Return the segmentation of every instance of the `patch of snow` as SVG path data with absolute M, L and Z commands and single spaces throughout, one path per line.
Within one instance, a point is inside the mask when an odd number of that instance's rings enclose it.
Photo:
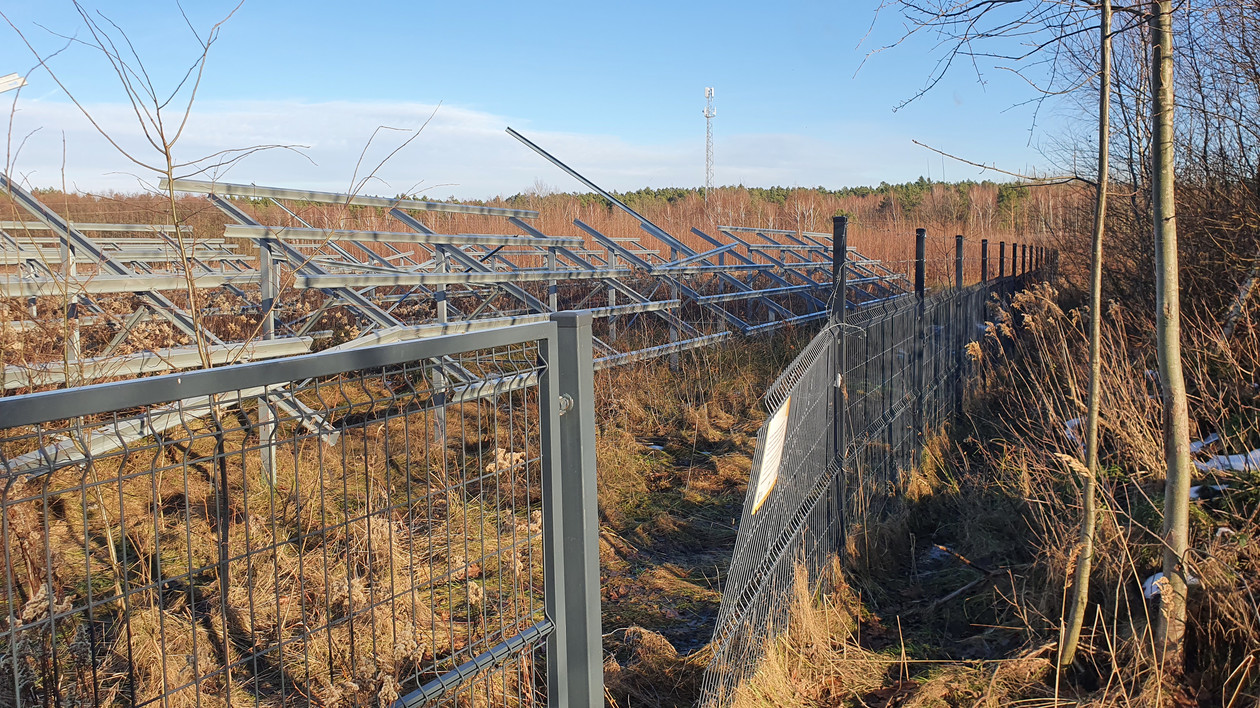
M 1143 583 L 1143 596 L 1147 599 L 1151 599 L 1161 594 L 1163 587 L 1168 583 L 1164 579 L 1164 572 L 1157 572 L 1146 579 Z M 1201 583 L 1196 577 L 1187 574 L 1186 579 L 1187 585 L 1196 586 Z
M 1069 441 L 1075 445 L 1079 451 L 1083 454 L 1085 445 L 1084 437 L 1079 432 L 1083 425 L 1083 419 L 1078 417 L 1068 420 L 1064 422 L 1064 429 L 1065 435 Z
M 1082 425 L 1082 419 L 1078 417 L 1065 421 L 1064 425 L 1066 437 L 1071 441 L 1078 444 L 1081 442 L 1076 432 L 1076 430 Z
M 1191 453 L 1198 453 L 1205 447 L 1220 440 L 1218 433 L 1214 433 L 1200 441 L 1192 441 L 1190 444 L 1190 449 Z
M 1199 485 L 1190 487 L 1189 494 L 1189 499 L 1193 500 L 1208 499 L 1214 498 L 1221 495 L 1219 494 L 1229 488 L 1228 485 Z
M 1226 455 L 1217 455 L 1210 458 L 1205 462 L 1195 462 L 1196 468 L 1202 471 L 1216 470 L 1227 471 L 1237 471 L 1260 470 L 1260 448 L 1244 454 Z

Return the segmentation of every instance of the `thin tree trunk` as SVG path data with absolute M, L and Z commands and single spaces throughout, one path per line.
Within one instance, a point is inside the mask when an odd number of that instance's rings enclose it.
M 1086 473 L 1082 481 L 1083 512 L 1080 539 L 1080 547 L 1073 584 L 1073 592 L 1059 658 L 1059 667 L 1067 667 L 1074 660 L 1087 607 L 1094 548 L 1094 538 L 1096 526 L 1096 481 L 1098 477 L 1098 437 L 1100 410 L 1102 287 L 1102 253 L 1106 214 L 1109 167 L 1111 65 L 1111 32 L 1112 10 L 1110 0 L 1100 0 L 1100 72 L 1098 138 L 1098 179 L 1093 232 L 1090 307 L 1090 365 L 1086 433 Z
M 1193 469 L 1189 452 L 1188 406 L 1180 353 L 1180 316 L 1175 198 L 1174 107 L 1171 0 L 1151 2 L 1153 167 L 1152 195 L 1156 280 L 1156 315 L 1158 358 L 1164 414 L 1164 447 L 1167 469 L 1164 504 L 1163 539 L 1164 545 L 1163 572 L 1168 584 L 1161 592 L 1162 607 L 1156 626 L 1156 648 L 1165 667 L 1174 672 L 1181 672 L 1186 612 L 1186 585 L 1184 561 L 1188 545 L 1189 488 Z
M 1245 311 L 1246 305 L 1256 287 L 1258 279 L 1260 279 L 1260 251 L 1258 251 L 1254 260 L 1252 268 L 1247 278 L 1241 286 L 1235 301 L 1226 317 L 1226 321 L 1222 331 L 1222 340 L 1228 340 L 1232 335 L 1239 319 Z

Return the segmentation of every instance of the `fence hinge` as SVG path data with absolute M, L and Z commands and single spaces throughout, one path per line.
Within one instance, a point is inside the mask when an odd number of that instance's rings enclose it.
M 835 388 L 844 388 L 844 378 L 842 373 L 837 373 L 835 383 Z
M 559 415 L 563 416 L 573 408 L 574 404 L 574 400 L 572 396 L 566 393 L 561 395 L 559 398 Z

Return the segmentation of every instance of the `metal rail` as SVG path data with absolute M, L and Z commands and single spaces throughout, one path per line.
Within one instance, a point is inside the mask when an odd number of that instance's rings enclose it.
M 186 299 L 188 292 L 230 294 L 258 324 L 246 327 L 252 337 L 308 336 L 340 312 L 350 312 L 357 337 L 333 345 L 344 350 L 373 343 L 488 326 L 458 323 L 545 316 L 563 306 L 594 309 L 597 313 L 596 354 L 600 362 L 632 362 L 687 350 L 689 343 L 726 333 L 755 334 L 818 320 L 828 306 L 820 292 L 828 287 L 830 256 L 823 240 L 781 229 L 731 227 L 716 238 L 693 229 L 711 248 L 694 250 L 516 132 L 510 133 L 639 220 L 645 234 L 636 237 L 608 236 L 577 220 L 573 223 L 585 238 L 547 235 L 525 221 L 538 215 L 532 211 L 182 179 L 163 187 L 203 194 L 232 220 L 222 233 L 185 238 L 194 251 L 186 256 L 168 235 L 111 238 L 106 244 L 71 234 L 58 239 L 8 237 L 0 247 L 0 262 L 20 266 L 20 272 L 0 273 L 0 297 L 26 299 L 32 312 L 60 299 L 76 301 L 90 316 L 74 312 L 73 326 L 109 327 L 107 348 L 73 353 L 86 380 L 110 370 L 107 359 L 154 313 L 214 346 L 226 344 L 215 324 L 232 314 L 222 306 L 184 313 L 169 298 Z M 851 258 L 853 307 L 905 293 L 902 277 L 865 258 Z M 406 229 L 356 228 L 353 216 L 339 215 L 334 228 L 320 228 L 298 214 L 314 205 L 371 206 L 370 215 L 390 217 Z M 515 233 L 493 233 L 498 227 L 443 234 L 419 221 L 418 211 L 487 219 Z M 151 300 L 151 311 L 125 320 L 111 320 L 97 301 L 134 293 Z M 249 210 L 263 202 L 281 207 L 291 223 L 264 223 Z M 17 199 L 48 229 L 51 210 L 18 194 Z M 629 326 L 642 329 L 637 351 L 624 351 L 618 346 Z M 158 226 L 91 224 L 99 232 L 162 229 Z M 256 257 L 224 239 L 243 239 L 258 244 Z M 196 365 L 189 357 L 167 358 L 170 370 Z M 148 357 L 142 371 L 160 370 L 159 357 Z M 137 372 L 132 363 L 117 361 L 119 374 Z M 26 378 L 55 384 L 56 376 Z M 467 381 L 467 374 L 451 370 L 450 375 Z M 20 318 L 9 326 L 30 329 Z M 317 294 L 315 305 L 304 293 Z
M 0 399 L 0 549 L 6 571 L 0 579 L 0 704 L 17 708 L 63 704 L 97 707 L 250 702 L 413 706 L 481 700 L 504 706 L 591 706 L 603 699 L 595 482 L 591 316 L 559 312 L 544 322 Z M 427 379 L 426 370 L 441 359 L 479 373 L 475 396 Z M 279 385 L 316 407 L 266 418 L 254 400 Z M 304 421 L 313 414 L 337 429 L 340 442 L 327 452 Z M 442 413 L 476 422 L 476 433 L 436 423 Z M 127 445 L 96 446 L 96 438 L 127 434 Z M 266 459 L 285 461 L 267 475 Z

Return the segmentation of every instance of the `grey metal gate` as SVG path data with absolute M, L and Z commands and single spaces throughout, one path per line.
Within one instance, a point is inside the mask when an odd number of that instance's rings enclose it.
M 0 528 L 3 538 L 0 602 L 0 706 L 422 705 L 596 705 L 602 700 L 590 314 L 560 312 L 547 322 L 0 399 Z

